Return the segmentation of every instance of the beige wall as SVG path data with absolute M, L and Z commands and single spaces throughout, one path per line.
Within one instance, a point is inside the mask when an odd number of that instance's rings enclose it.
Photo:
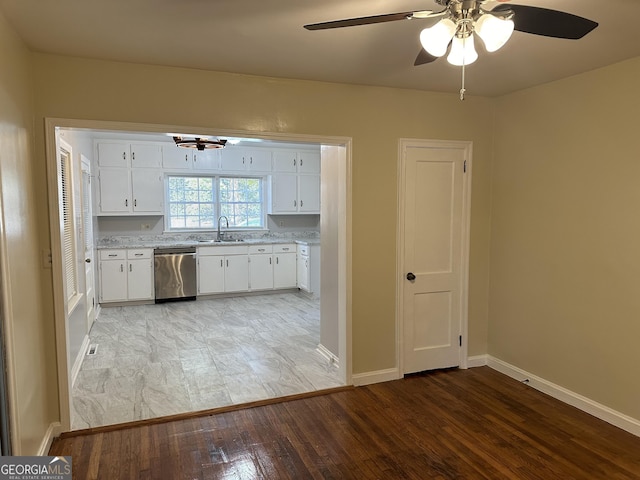
M 30 66 L 30 54 L 0 13 L 0 210 L 2 214 L 0 229 L 0 258 L 3 285 L 2 312 L 7 330 L 7 347 L 11 356 L 9 360 L 10 389 L 15 399 L 12 409 L 13 416 L 14 454 L 36 454 L 50 422 L 58 420 L 57 383 L 55 364 L 55 343 L 51 310 L 40 299 L 51 296 L 50 292 L 42 291 L 41 284 L 51 284 L 50 269 L 42 268 L 37 224 L 46 218 L 46 205 L 35 202 L 32 176 L 44 177 L 45 171 L 34 160 L 32 118 L 32 78 Z M 38 205 L 44 213 L 38 214 Z
M 395 242 L 398 139 L 402 137 L 436 139 L 470 140 L 474 142 L 474 159 L 470 291 L 470 355 L 486 353 L 490 186 L 493 106 L 491 100 L 471 97 L 461 103 L 457 96 L 403 90 L 254 77 L 183 69 L 87 60 L 41 54 L 34 54 L 38 161 L 44 168 L 42 123 L 44 117 L 121 121 L 245 130 L 253 132 L 278 132 L 353 137 L 353 366 L 356 373 L 392 368 L 395 364 Z M 38 184 L 38 191 L 46 192 L 44 174 Z M 45 209 L 44 194 L 38 204 Z
M 500 98 L 497 103 L 496 150 L 494 162 L 491 261 L 489 354 L 640 420 L 640 382 L 638 378 L 640 326 L 640 150 L 638 142 L 640 102 L 640 57 L 616 65 Z

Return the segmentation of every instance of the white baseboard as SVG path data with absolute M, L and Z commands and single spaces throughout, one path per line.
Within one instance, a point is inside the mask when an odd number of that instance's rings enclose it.
M 76 379 L 79 373 L 84 359 L 88 348 L 89 347 L 90 339 L 88 335 L 85 335 L 81 346 L 73 365 L 71 372 L 71 385 L 72 389 L 75 384 Z
M 333 364 L 337 367 L 339 367 L 339 360 L 337 356 L 323 345 L 318 343 L 317 350 L 322 356 L 326 358 L 329 363 Z
M 58 436 L 62 433 L 62 427 L 60 422 L 54 422 L 49 425 L 47 430 L 36 455 L 39 456 L 48 456 L 50 448 L 52 444 L 54 438 Z
M 467 362 L 467 368 L 473 368 L 477 367 L 486 366 L 488 362 L 488 355 L 484 354 L 485 355 L 480 355 L 468 357 Z
M 640 437 L 640 420 L 628 416 L 596 402 L 588 398 L 525 371 L 508 363 L 494 357 L 488 356 L 487 366 L 496 370 L 519 381 L 523 382 L 527 380 L 528 385 L 563 402 L 573 406 L 602 420 L 635 435 Z
M 354 386 L 362 386 L 394 380 L 396 380 L 403 377 L 402 376 L 397 368 L 392 368 L 383 370 L 361 373 L 352 375 L 352 381 Z

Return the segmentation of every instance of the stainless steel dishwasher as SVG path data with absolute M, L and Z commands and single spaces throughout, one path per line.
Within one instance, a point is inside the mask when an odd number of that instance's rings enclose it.
M 154 248 L 155 297 L 156 303 L 179 300 L 194 300 L 196 297 L 196 251 L 195 247 L 186 247 L 182 248 Z

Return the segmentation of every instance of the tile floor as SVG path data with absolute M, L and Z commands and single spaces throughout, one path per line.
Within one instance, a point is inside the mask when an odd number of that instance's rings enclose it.
M 337 369 L 316 350 L 319 340 L 320 323 L 319 302 L 297 293 L 279 294 L 212 299 L 151 305 L 103 308 L 90 333 L 91 344 L 98 344 L 96 355 L 86 356 L 72 391 L 72 429 L 80 429 L 200 410 L 334 387 L 341 385 Z

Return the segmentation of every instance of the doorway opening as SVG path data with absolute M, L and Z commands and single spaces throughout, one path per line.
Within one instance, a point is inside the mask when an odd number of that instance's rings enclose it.
M 321 151 L 322 165 L 320 231 L 319 243 L 323 253 L 320 266 L 322 283 L 320 290 L 320 343 L 327 349 L 323 352 L 328 362 L 335 362 L 338 367 L 338 377 L 343 385 L 351 385 L 350 318 L 349 311 L 350 241 L 350 139 L 339 137 L 324 137 L 307 135 L 277 134 L 259 133 L 259 139 L 266 142 L 317 145 Z M 46 137 L 53 266 L 58 369 L 68 374 L 58 376 L 59 380 L 62 431 L 71 430 L 71 411 L 70 406 L 74 377 L 79 372 L 73 372 L 74 359 L 69 352 L 70 325 L 64 306 L 64 295 L 55 279 L 62 279 L 64 274 L 63 249 L 60 240 L 57 162 L 57 140 L 63 132 L 67 141 L 77 133 L 85 134 L 94 131 L 109 132 L 124 136 L 141 134 L 154 135 L 184 130 L 201 134 L 256 139 L 256 135 L 250 132 L 228 131 L 217 130 L 213 132 L 192 127 L 181 127 L 162 125 L 135 125 L 117 122 L 98 122 L 68 119 L 46 119 Z M 94 150 L 93 145 L 86 144 L 80 150 L 90 162 Z M 81 357 L 90 347 L 85 340 L 78 352 Z M 99 278 L 95 277 L 95 291 L 99 292 Z M 101 310 L 98 304 L 95 309 L 99 320 Z M 95 214 L 92 222 L 84 221 L 84 225 L 97 222 Z M 99 262 L 94 248 L 94 265 Z M 331 345 L 325 345 L 325 338 L 331 338 Z M 111 316 L 115 310 L 105 308 Z M 332 288 L 325 289 L 327 282 Z M 117 308 L 139 308 L 126 306 Z M 90 179 L 96 179 L 93 172 Z M 85 319 L 85 325 L 89 325 L 89 321 Z

